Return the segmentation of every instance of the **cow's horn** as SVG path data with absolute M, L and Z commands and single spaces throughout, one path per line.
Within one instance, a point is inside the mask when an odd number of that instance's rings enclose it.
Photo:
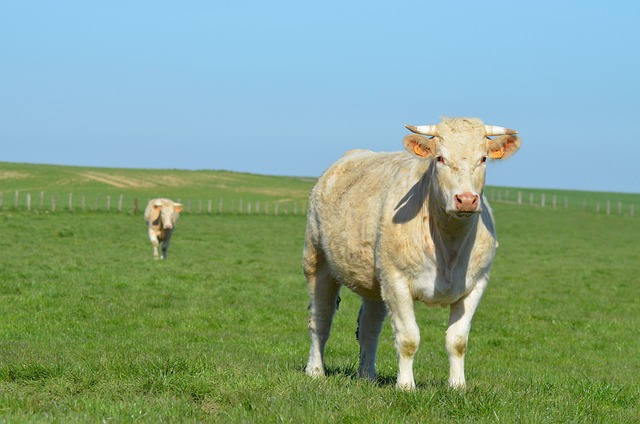
M 435 125 L 413 126 L 409 125 L 405 125 L 406 128 L 412 132 L 419 134 L 427 135 L 432 136 L 436 136 L 438 135 L 437 126 Z
M 485 135 L 490 136 L 505 135 L 510 135 L 517 134 L 518 132 L 514 130 L 507 128 L 496 126 L 489 125 L 485 125 Z

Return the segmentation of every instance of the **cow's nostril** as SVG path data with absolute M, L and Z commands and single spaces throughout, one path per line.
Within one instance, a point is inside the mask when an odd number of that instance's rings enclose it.
M 467 212 L 471 212 L 476 211 L 478 207 L 479 197 L 477 194 L 470 193 L 469 191 L 465 193 L 455 195 L 456 209 L 460 211 Z

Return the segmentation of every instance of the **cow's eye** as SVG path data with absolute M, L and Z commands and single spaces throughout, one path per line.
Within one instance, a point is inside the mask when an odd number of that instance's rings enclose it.
M 486 163 L 487 160 L 487 156 L 483 156 L 480 162 L 482 164 Z
M 444 158 L 440 155 L 436 157 L 437 162 L 441 164 L 445 164 L 445 162 Z

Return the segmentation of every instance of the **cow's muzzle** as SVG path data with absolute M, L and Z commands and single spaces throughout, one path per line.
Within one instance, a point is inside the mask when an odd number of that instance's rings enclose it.
M 457 212 L 467 213 L 471 213 L 479 211 L 478 209 L 479 205 L 479 196 L 470 192 L 464 192 L 466 193 L 456 194 L 454 197 L 455 204 Z

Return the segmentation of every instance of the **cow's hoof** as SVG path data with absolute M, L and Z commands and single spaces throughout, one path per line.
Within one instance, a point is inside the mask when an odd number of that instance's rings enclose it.
M 416 389 L 415 382 L 413 381 L 401 383 L 399 380 L 397 383 L 397 388 L 402 391 L 409 392 L 415 391 Z
M 321 367 L 307 367 L 305 371 L 305 373 L 309 376 L 313 378 L 320 378 L 325 376 L 324 369 Z
M 462 382 L 458 381 L 449 381 L 449 388 L 454 390 L 463 391 L 466 389 L 466 384 L 463 380 Z

